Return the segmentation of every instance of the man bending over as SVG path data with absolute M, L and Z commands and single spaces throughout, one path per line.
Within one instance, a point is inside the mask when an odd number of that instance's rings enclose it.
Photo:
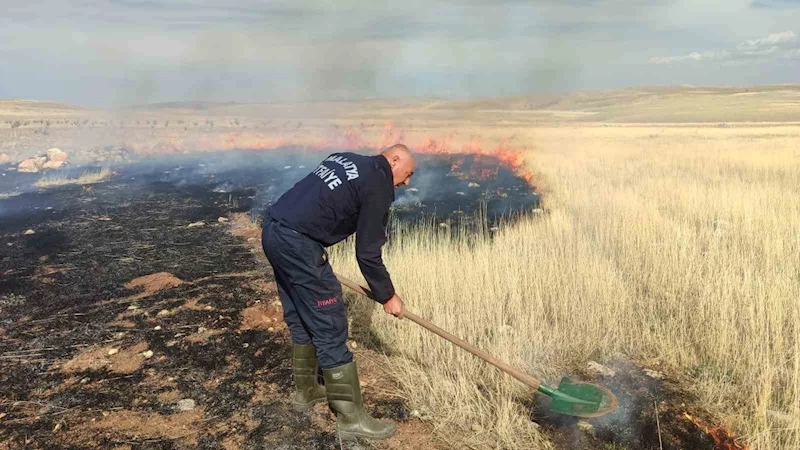
M 402 318 L 403 304 L 382 261 L 382 247 L 386 240 L 385 230 L 390 206 L 395 198 L 395 188 L 409 184 L 415 168 L 414 158 L 406 146 L 397 144 L 374 156 L 365 156 L 352 153 L 335 153 L 326 158 L 316 169 L 283 195 L 270 209 L 265 217 L 262 238 L 263 249 L 274 271 L 285 319 L 290 331 L 293 344 L 293 374 L 296 390 L 294 405 L 298 411 L 307 411 L 316 403 L 326 398 L 337 416 L 337 431 L 344 437 L 385 439 L 395 434 L 395 423 L 375 420 L 364 410 L 359 381 L 353 355 L 347 348 L 348 324 L 342 299 L 342 289 L 328 261 L 326 247 L 334 245 L 356 232 L 356 255 L 360 269 L 375 297 L 387 313 Z M 317 365 L 323 368 L 325 387 L 317 383 Z

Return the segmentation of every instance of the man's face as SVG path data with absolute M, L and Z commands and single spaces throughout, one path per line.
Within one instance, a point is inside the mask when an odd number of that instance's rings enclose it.
M 395 188 L 409 185 L 415 169 L 415 162 L 413 158 L 403 158 L 395 157 L 390 163 L 393 175 L 393 180 Z

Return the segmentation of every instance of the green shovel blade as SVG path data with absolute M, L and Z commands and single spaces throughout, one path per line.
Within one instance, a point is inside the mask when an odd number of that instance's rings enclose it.
M 551 397 L 550 409 L 561 414 L 582 417 L 597 417 L 613 411 L 617 405 L 616 397 L 606 388 L 591 383 L 573 382 L 569 377 L 563 377 L 557 390 L 544 385 L 540 386 L 539 391 Z

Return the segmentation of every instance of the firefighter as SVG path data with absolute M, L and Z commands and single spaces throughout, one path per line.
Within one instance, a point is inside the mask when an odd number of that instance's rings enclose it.
M 388 314 L 403 318 L 403 302 L 396 292 L 389 274 L 382 260 L 382 247 L 386 240 L 385 230 L 390 206 L 395 198 L 395 188 L 409 184 L 415 169 L 414 157 L 406 146 L 397 144 L 374 156 L 365 156 L 353 153 L 334 153 L 321 162 L 317 168 L 282 195 L 266 214 L 262 234 L 263 249 L 273 268 L 286 323 L 290 330 L 293 349 L 292 367 L 296 391 L 293 403 L 297 411 L 308 411 L 316 403 L 326 399 L 337 415 L 337 430 L 342 437 L 361 437 L 375 439 L 385 439 L 395 434 L 395 423 L 373 419 L 364 409 L 355 361 L 346 344 L 348 327 L 341 287 L 329 263 L 326 248 L 356 233 L 356 256 L 361 271 L 376 299 Z M 317 367 L 322 367 L 325 386 L 318 384 Z

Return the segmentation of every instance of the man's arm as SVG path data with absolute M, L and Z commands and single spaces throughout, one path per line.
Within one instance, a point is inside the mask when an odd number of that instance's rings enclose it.
M 356 256 L 360 269 L 370 288 L 376 300 L 381 304 L 385 304 L 395 296 L 395 290 L 389 274 L 382 260 L 382 247 L 386 241 L 385 227 L 389 209 L 392 199 L 373 188 L 366 191 L 366 196 L 362 200 L 359 213 L 356 235 Z

